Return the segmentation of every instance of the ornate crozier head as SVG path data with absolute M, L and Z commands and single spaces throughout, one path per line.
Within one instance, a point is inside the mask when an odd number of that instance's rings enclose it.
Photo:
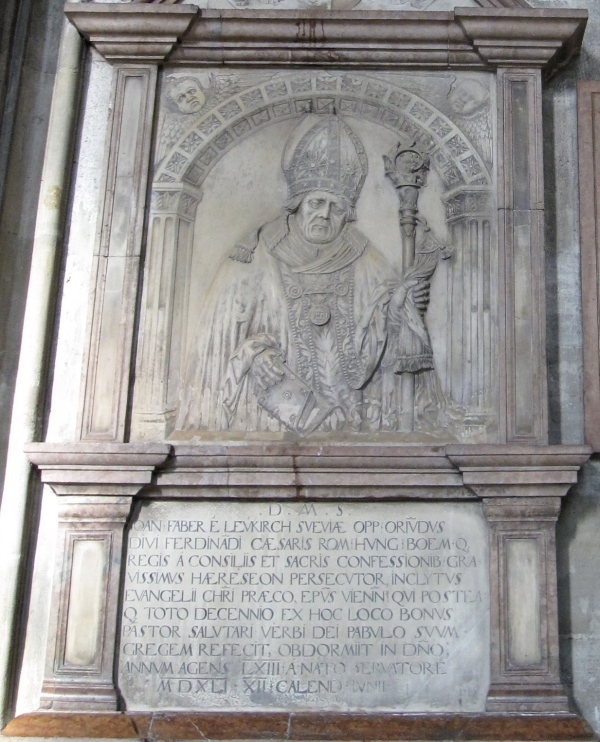
M 361 141 L 348 125 L 337 115 L 305 116 L 290 137 L 283 155 L 282 165 L 288 186 L 288 211 L 295 212 L 309 194 L 320 194 L 311 201 L 332 200 L 332 214 L 341 207 L 345 210 L 344 221 L 352 221 L 356 218 L 354 209 L 366 177 L 368 169 L 366 153 Z

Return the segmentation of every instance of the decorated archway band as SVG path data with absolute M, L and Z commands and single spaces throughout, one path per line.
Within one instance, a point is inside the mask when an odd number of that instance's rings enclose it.
M 415 93 L 373 77 L 356 73 L 322 74 L 295 73 L 274 75 L 262 83 L 242 87 L 260 78 L 256 72 L 243 75 L 211 74 L 210 86 L 204 86 L 192 76 L 166 79 L 166 108 L 159 137 L 155 183 L 187 182 L 199 187 L 214 165 L 236 144 L 260 130 L 280 121 L 297 118 L 307 113 L 325 114 L 336 113 L 344 117 L 362 119 L 376 123 L 394 132 L 407 144 L 415 142 L 430 156 L 432 168 L 438 172 L 447 192 L 466 186 L 492 186 L 492 126 L 489 113 L 489 94 L 478 80 L 458 81 L 450 75 L 449 103 L 462 128 L 447 115 Z

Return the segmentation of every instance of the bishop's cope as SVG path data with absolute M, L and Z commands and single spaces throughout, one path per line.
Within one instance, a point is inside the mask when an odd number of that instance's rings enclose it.
M 432 350 L 424 319 L 429 299 L 429 280 L 435 267 L 423 246 L 424 260 L 415 261 L 426 269 L 406 271 L 401 276 L 355 225 L 355 207 L 367 174 L 368 165 L 364 146 L 350 126 L 337 115 L 309 116 L 302 120 L 288 141 L 282 162 L 289 195 L 283 213 L 274 221 L 264 224 L 233 249 L 216 274 L 200 312 L 185 371 L 176 431 L 291 431 L 300 435 L 315 431 L 366 432 L 399 430 L 402 402 L 399 379 L 403 373 L 415 375 L 414 405 L 417 424 L 423 424 L 432 410 L 439 414 L 441 393 L 435 375 Z

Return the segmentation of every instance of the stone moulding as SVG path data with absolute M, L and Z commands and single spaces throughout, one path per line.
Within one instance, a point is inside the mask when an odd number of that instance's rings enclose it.
M 208 497 L 231 498 L 265 497 L 343 499 L 450 499 L 560 497 L 577 481 L 577 473 L 592 451 L 584 446 L 463 445 L 431 446 L 404 446 L 361 444 L 336 445 L 258 444 L 202 444 L 194 445 L 87 443 L 69 444 L 38 443 L 27 446 L 26 453 L 41 472 L 41 478 L 59 495 L 108 495 L 125 494 L 162 499 L 181 497 Z
M 482 7 L 507 8 L 513 8 L 522 7 L 526 8 L 530 7 L 529 3 L 525 0 L 474 0 L 478 5 Z M 173 4 L 183 1 L 181 0 L 131 0 L 135 3 L 160 3 Z M 360 0 L 355 0 L 355 2 L 360 2 Z M 335 0 L 332 1 L 335 5 Z
M 497 486 L 497 496 L 528 497 L 538 495 L 563 495 L 577 479 L 577 471 L 590 455 L 587 448 L 554 446 L 545 447 L 492 445 L 431 447 L 357 445 L 339 446 L 235 445 L 176 446 L 171 457 L 157 473 L 153 489 L 145 494 L 154 497 L 238 497 L 319 498 L 374 499 L 401 498 L 437 500 L 452 499 L 472 499 L 478 496 L 476 487 L 484 483 Z
M 42 481 L 51 486 L 57 495 L 63 495 L 130 496 L 136 495 L 143 486 L 151 482 L 156 467 L 164 462 L 170 451 L 170 446 L 163 444 L 90 443 L 80 444 L 43 444 L 35 443 L 26 446 L 25 451 L 31 462 L 37 466 L 42 473 Z
M 360 66 L 364 68 L 414 68 L 493 69 L 499 66 L 544 67 L 548 75 L 567 62 L 579 51 L 587 19 L 587 10 L 512 8 L 458 8 L 451 12 L 394 12 L 382 11 L 357 13 L 329 11 L 201 11 L 192 6 L 143 4 L 94 6 L 67 3 L 65 12 L 84 37 L 110 62 L 167 61 L 172 64 L 218 65 L 272 65 Z
M 424 714 L 292 713 L 283 712 L 263 713 L 242 712 L 196 713 L 185 712 L 76 714 L 63 712 L 59 714 L 29 713 L 16 718 L 2 731 L 5 736 L 109 737 L 116 739 L 170 740 L 174 739 L 315 740 L 432 740 L 498 742 L 525 740 L 529 742 L 592 741 L 595 737 L 585 721 L 574 715 L 553 716 L 532 714 L 518 717 L 486 714 Z
M 115 13 L 110 5 L 83 6 L 67 3 L 65 10 L 66 14 L 82 34 L 109 61 L 125 60 L 132 62 L 160 62 L 166 58 L 189 28 L 197 13 L 196 6 L 118 6 L 120 11 Z

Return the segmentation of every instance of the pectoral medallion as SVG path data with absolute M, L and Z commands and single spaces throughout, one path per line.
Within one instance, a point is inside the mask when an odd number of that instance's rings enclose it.
M 331 312 L 328 306 L 323 304 L 313 304 L 309 312 L 310 321 L 317 326 L 325 326 L 330 320 L 331 316 Z

